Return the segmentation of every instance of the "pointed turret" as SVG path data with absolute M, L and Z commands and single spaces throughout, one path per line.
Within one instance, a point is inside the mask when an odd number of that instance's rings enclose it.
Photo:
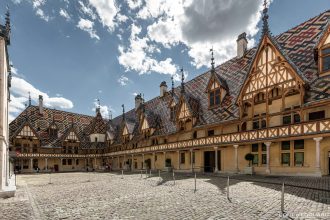
M 268 19 L 269 18 L 268 13 L 268 1 L 266 0 L 264 0 L 264 2 L 263 6 L 264 4 L 263 15 L 262 19 L 263 21 L 262 34 L 265 35 L 265 34 L 269 34 L 269 30 Z
M 185 92 L 184 83 L 184 75 L 183 66 L 180 71 L 181 71 L 181 93 L 183 94 Z

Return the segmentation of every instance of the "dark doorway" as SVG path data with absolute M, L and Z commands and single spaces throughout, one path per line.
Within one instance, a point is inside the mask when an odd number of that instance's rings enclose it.
M 54 171 L 57 172 L 59 171 L 59 167 L 56 163 L 54 166 Z
M 213 172 L 215 168 L 215 151 L 205 151 L 204 154 L 204 172 Z M 220 160 L 221 156 L 221 151 L 218 151 L 218 162 L 217 160 L 218 166 L 218 170 L 221 170 L 221 164 Z

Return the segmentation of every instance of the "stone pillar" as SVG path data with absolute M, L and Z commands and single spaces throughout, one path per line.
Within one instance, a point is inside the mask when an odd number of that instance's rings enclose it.
M 48 158 L 45 158 L 45 171 L 48 171 Z
M 96 170 L 97 166 L 96 156 L 94 159 L 94 170 Z
M 218 166 L 218 147 L 214 147 L 215 153 L 215 168 L 214 172 L 217 173 L 219 171 Z
M 180 171 L 181 167 L 180 168 L 181 165 L 181 158 L 180 160 L 181 157 L 179 149 L 177 152 L 178 158 L 178 168 Z
M 152 165 L 152 169 L 156 170 L 156 167 L 155 162 L 156 164 L 155 160 L 156 154 L 154 151 L 153 156 L 153 160 L 151 161 L 153 161 Z
M 269 174 L 271 173 L 270 168 L 270 148 L 271 142 L 267 142 L 263 143 L 266 145 L 266 150 L 267 148 L 266 155 L 266 160 L 267 158 L 266 165 L 266 173 Z
M 144 164 L 145 166 L 144 161 L 144 154 L 142 154 L 142 169 L 144 169 Z
M 240 145 L 233 145 L 235 149 L 235 172 L 238 173 L 239 172 L 238 163 L 238 146 Z
M 123 162 L 123 169 L 126 170 L 127 168 L 126 159 L 126 155 L 124 155 Z
M 31 157 L 30 162 L 30 171 L 33 172 L 33 159 Z
M 120 169 L 120 156 L 118 156 L 117 159 L 117 169 Z
M 20 166 L 21 164 L 21 173 L 23 170 L 23 165 L 24 161 L 23 163 L 24 160 L 22 159 L 20 160 L 21 162 Z
M 320 143 L 323 138 L 324 137 L 316 137 L 318 138 L 313 138 L 313 141 L 314 139 L 316 145 L 314 146 L 316 146 L 315 151 L 316 149 L 315 153 L 316 157 L 315 158 L 315 166 L 316 174 L 320 176 L 322 175 L 320 163 Z
M 133 172 L 134 168 L 134 155 L 132 153 L 131 158 L 132 156 L 131 161 L 131 169 Z
M 191 168 L 191 172 L 195 171 L 194 170 L 193 163 L 193 149 L 190 149 L 190 158 Z
M 163 152 L 164 156 L 164 169 L 166 166 L 166 152 L 165 151 Z

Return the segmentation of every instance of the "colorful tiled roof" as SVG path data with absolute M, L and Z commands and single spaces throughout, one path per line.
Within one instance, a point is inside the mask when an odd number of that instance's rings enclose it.
M 247 50 L 244 56 L 240 58 L 235 57 L 223 63 L 215 68 L 216 75 L 221 82 L 226 85 L 227 93 L 219 107 L 208 109 L 208 95 L 205 91 L 211 76 L 211 71 L 206 72 L 185 83 L 185 94 L 190 105 L 198 106 L 198 108 L 194 107 L 193 112 L 198 118 L 196 126 L 201 126 L 213 124 L 218 124 L 227 121 L 239 119 L 239 111 L 236 101 L 242 86 L 250 69 L 251 64 L 256 54 L 257 48 Z M 330 10 L 319 15 L 277 36 L 271 38 L 275 45 L 288 60 L 297 71 L 308 86 L 307 86 L 305 103 L 330 98 L 330 76 L 318 77 L 318 71 L 317 64 L 314 59 L 314 50 L 328 22 L 330 15 Z M 10 129 L 11 139 L 14 136 L 15 132 L 25 121 L 25 114 L 28 114 L 29 122 L 41 138 L 42 144 L 45 145 L 56 142 L 50 141 L 45 132 L 52 121 L 53 115 L 59 129 L 59 138 L 67 131 L 73 120 L 78 136 L 86 142 L 84 146 L 90 144 L 85 137 L 93 131 L 105 133 L 110 132 L 111 136 L 115 138 L 115 143 L 120 143 L 122 128 L 123 130 L 123 116 L 118 116 L 109 122 L 102 119 L 100 115 L 95 117 L 44 108 L 44 115 L 40 115 L 36 106 L 29 106 L 26 110 L 15 119 L 10 125 Z M 181 94 L 180 87 L 174 88 L 174 98 L 169 91 L 164 97 L 156 97 L 144 103 L 143 106 L 149 123 L 153 126 L 158 122 L 162 123 L 157 129 L 154 135 L 168 135 L 177 131 L 176 124 L 170 118 L 170 112 L 169 105 L 173 98 L 177 105 Z M 138 141 L 139 134 L 138 129 L 140 124 L 135 108 L 125 113 L 125 122 L 128 129 L 133 136 L 132 142 Z

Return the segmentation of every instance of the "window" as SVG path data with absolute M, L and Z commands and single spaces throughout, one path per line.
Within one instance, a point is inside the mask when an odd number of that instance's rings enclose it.
M 185 163 L 185 152 L 182 152 L 180 155 L 180 163 L 183 164 Z
M 261 103 L 265 101 L 265 94 L 262 92 L 258 93 L 254 98 L 254 102 L 257 104 Z
M 197 137 L 197 131 L 194 131 L 193 134 L 193 139 L 196 139 Z
M 259 121 L 257 120 L 258 121 L 253 121 L 253 129 L 259 129 Z
M 286 125 L 291 124 L 291 115 L 285 115 L 287 116 L 283 116 L 283 125 Z
M 252 163 L 254 165 L 258 165 L 259 161 L 258 160 L 258 151 L 259 145 L 257 144 L 252 144 L 251 149 L 251 151 L 254 156 Z
M 282 165 L 285 165 L 290 166 L 290 153 L 282 153 L 281 156 L 281 161 Z
M 281 149 L 282 151 L 285 150 L 290 150 L 290 141 L 282 141 Z
M 66 159 L 63 159 L 62 161 L 62 165 L 66 165 Z
M 324 110 L 322 111 L 313 112 L 309 113 L 309 120 L 311 121 L 315 120 L 324 119 L 325 117 L 325 112 Z
M 195 164 L 195 152 L 193 150 L 192 155 L 192 163 Z
M 282 141 L 281 144 L 281 164 L 285 166 L 290 166 L 290 141 Z
M 330 48 L 324 48 L 326 49 L 322 49 L 321 52 L 322 65 L 321 70 L 323 72 L 329 71 L 330 69 Z
M 303 166 L 304 162 L 304 152 L 295 152 L 294 154 L 294 158 L 295 166 Z
M 208 130 L 208 136 L 214 136 L 214 130 Z
M 266 128 L 266 120 L 262 119 L 264 120 L 261 120 L 261 128 Z
M 76 159 L 76 165 L 79 165 L 79 159 Z
M 270 93 L 270 97 L 273 99 L 278 98 L 280 98 L 281 94 L 280 89 L 278 88 L 273 88 Z
M 241 126 L 241 131 L 246 131 L 247 129 L 247 123 L 245 121 Z
M 98 142 L 98 138 L 96 136 L 95 138 L 95 142 Z
M 220 85 L 214 80 L 213 81 L 211 84 L 209 94 L 209 107 L 212 107 L 220 105 L 221 99 Z
M 68 159 L 68 165 L 72 165 L 72 159 Z
M 300 149 L 304 149 L 304 140 L 295 140 L 294 143 L 294 148 L 295 150 Z
M 295 115 L 294 113 L 294 123 L 298 123 L 302 120 L 300 120 L 300 115 L 296 113 Z

